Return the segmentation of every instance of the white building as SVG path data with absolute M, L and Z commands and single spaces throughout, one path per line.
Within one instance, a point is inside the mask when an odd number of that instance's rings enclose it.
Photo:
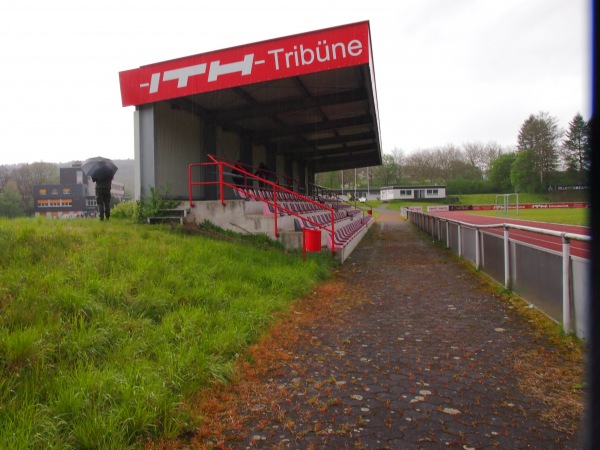
M 432 185 L 428 186 L 399 186 L 381 187 L 381 201 L 387 201 L 400 199 L 403 200 L 426 199 L 442 199 L 446 197 L 446 190 L 445 186 L 437 185 Z

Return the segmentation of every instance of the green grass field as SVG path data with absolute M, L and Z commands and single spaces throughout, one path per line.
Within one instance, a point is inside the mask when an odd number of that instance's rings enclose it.
M 565 192 L 543 193 L 545 194 L 535 193 L 518 193 L 518 200 L 520 204 L 533 203 L 549 203 L 572 202 L 589 202 L 588 194 L 584 191 L 563 191 Z M 460 204 L 481 205 L 492 205 L 496 204 L 496 200 L 497 194 L 470 194 L 468 195 L 461 195 L 457 196 Z
M 511 211 L 506 215 L 499 214 L 495 211 L 471 211 L 469 214 L 491 216 L 498 217 L 499 219 L 508 218 L 553 223 L 557 223 L 570 225 L 589 226 L 590 216 L 590 210 L 585 208 L 563 208 L 559 209 L 535 209 L 519 210 L 518 215 L 515 211 Z
M 563 208 L 559 209 L 520 209 L 517 216 L 515 211 L 511 210 L 506 217 L 515 218 L 526 220 L 574 225 L 588 226 L 590 218 L 589 216 L 590 210 L 585 208 Z M 459 196 L 459 200 L 461 204 L 481 205 L 492 205 L 496 204 L 496 194 L 481 194 L 479 195 L 469 195 Z M 534 194 L 520 193 L 518 197 L 519 204 L 542 203 L 540 204 L 550 203 L 558 201 L 560 197 L 552 196 L 545 194 Z M 504 217 L 495 211 L 476 211 L 471 214 L 476 214 L 489 216 Z M 574 193 L 568 201 L 587 201 L 585 194 Z M 514 203 L 514 197 L 509 200 Z
M 590 210 L 585 208 L 565 208 L 561 209 L 555 209 L 519 210 L 518 216 L 512 210 L 507 217 L 536 221 L 554 223 L 560 223 L 572 225 L 588 226 L 590 219 Z M 539 203 L 543 204 L 561 201 L 586 202 L 588 201 L 586 194 L 582 193 L 571 193 L 568 199 L 560 200 L 561 196 L 542 194 L 531 194 L 523 193 L 518 196 L 519 204 L 532 203 Z M 459 204 L 464 205 L 496 205 L 496 194 L 471 194 L 458 196 Z M 438 204 L 448 204 L 445 199 L 439 202 L 402 201 L 396 200 L 386 203 L 386 208 L 392 210 L 399 210 L 403 207 L 416 206 L 421 206 L 423 211 L 427 211 L 427 206 Z M 472 214 L 501 217 L 496 211 L 473 211 Z
M 265 241 L 257 246 L 212 239 L 163 226 L 138 225 L 123 221 L 23 219 L 0 221 L 0 445 L 5 449 L 74 448 L 126 449 L 143 447 L 147 438 L 174 436 L 195 426 L 186 406 L 186 399 L 209 383 L 228 379 L 234 359 L 274 320 L 274 315 L 328 276 L 332 257 L 318 254 L 303 262 L 299 252 L 288 254 Z

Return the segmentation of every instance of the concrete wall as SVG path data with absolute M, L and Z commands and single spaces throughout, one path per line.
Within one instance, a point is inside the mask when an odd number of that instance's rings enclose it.
M 201 121 L 193 116 L 183 111 L 173 110 L 165 103 L 158 103 L 155 107 L 155 159 L 156 188 L 170 189 L 170 194 L 179 198 L 188 198 L 188 186 L 187 173 L 189 164 L 204 159 L 205 150 L 203 146 L 203 129 Z
M 243 158 L 246 163 L 258 167 L 261 162 L 265 163 L 282 175 L 286 172 L 286 165 L 293 170 L 292 176 L 298 180 L 306 180 L 308 169 L 297 161 L 286 162 L 284 156 L 275 154 L 276 149 L 243 141 L 236 133 L 222 130 L 198 116 L 183 110 L 173 109 L 167 101 L 139 106 L 134 113 L 134 137 L 136 168 L 135 173 L 136 190 L 135 199 L 150 195 L 150 187 L 168 191 L 171 195 L 182 200 L 189 198 L 188 177 L 188 166 L 192 163 L 203 163 L 208 162 L 207 154 L 212 154 L 233 161 Z M 194 198 L 214 199 L 216 190 L 208 187 L 194 187 Z M 216 180 L 215 173 L 198 173 L 199 177 L 193 176 L 196 181 L 211 177 Z

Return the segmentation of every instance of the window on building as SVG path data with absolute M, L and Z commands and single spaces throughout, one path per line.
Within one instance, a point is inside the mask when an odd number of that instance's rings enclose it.
M 66 195 L 70 195 L 71 191 L 70 188 L 66 187 L 64 188 L 63 189 L 63 194 Z
M 58 190 L 59 189 L 53 188 L 51 192 L 52 195 L 58 195 Z
M 39 192 L 39 195 L 46 195 L 47 193 L 46 189 L 44 188 L 40 188 L 38 192 Z

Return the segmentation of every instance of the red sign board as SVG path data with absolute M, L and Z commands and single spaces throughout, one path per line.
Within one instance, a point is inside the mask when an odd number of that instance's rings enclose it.
M 119 73 L 122 102 L 123 106 L 139 105 L 206 92 L 278 79 L 369 63 L 371 53 L 368 21 L 352 24 L 206 53 L 149 65 Z

